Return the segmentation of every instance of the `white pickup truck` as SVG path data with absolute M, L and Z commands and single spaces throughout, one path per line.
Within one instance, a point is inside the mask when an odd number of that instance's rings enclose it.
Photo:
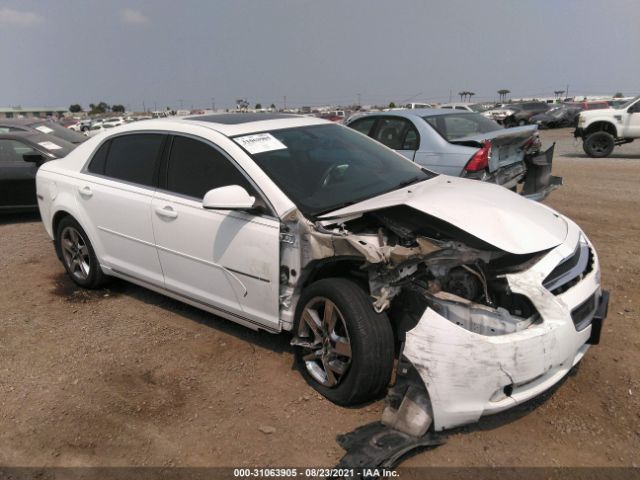
M 620 145 L 631 142 L 635 139 L 640 138 L 640 95 L 618 107 L 613 108 L 584 111 L 579 114 L 578 123 L 573 136 L 582 138 L 584 151 L 589 156 L 597 158 L 606 157 L 610 155 L 616 145 Z

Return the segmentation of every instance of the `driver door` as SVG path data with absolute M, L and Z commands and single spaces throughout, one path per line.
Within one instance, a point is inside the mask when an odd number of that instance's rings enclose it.
M 629 111 L 626 117 L 625 127 L 623 136 L 627 137 L 636 138 L 640 138 L 640 99 L 635 104 L 628 108 Z
M 35 176 L 38 167 L 35 163 L 24 161 L 23 154 L 40 154 L 34 149 L 25 143 L 14 139 L 0 138 L 0 209 L 24 209 L 37 207 Z
M 214 188 L 230 185 L 240 185 L 261 203 L 261 197 L 251 182 L 223 152 L 204 140 L 178 135 L 172 137 L 169 153 L 161 171 L 160 186 L 153 199 L 151 213 L 156 246 L 164 276 L 165 288 L 193 301 L 213 307 L 228 318 L 279 331 L 279 220 L 267 213 L 224 210 L 203 209 L 201 201 L 205 193 Z

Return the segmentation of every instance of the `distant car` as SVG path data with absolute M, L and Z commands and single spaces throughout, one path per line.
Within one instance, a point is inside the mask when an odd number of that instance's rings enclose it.
M 0 119 L 0 132 L 18 132 L 18 131 L 35 133 L 36 132 L 47 134 L 61 139 L 67 142 L 75 144 L 80 144 L 86 140 L 86 136 L 77 133 L 57 123 L 43 119 L 37 118 L 27 118 L 23 119 Z
M 85 131 L 85 135 L 89 137 L 92 137 L 98 134 L 103 132 L 105 129 L 103 122 L 99 121 L 98 122 L 94 122 L 89 129 Z
M 103 121 L 103 125 L 105 128 L 109 128 L 124 125 L 126 122 L 124 118 L 122 117 L 116 117 L 112 118 L 108 118 Z
M 587 110 L 604 109 L 612 108 L 610 104 L 606 101 L 585 101 L 581 102 L 569 102 L 564 105 L 575 107 L 579 107 L 583 110 Z
M 0 130 L 0 213 L 10 213 L 37 209 L 37 204 L 35 178 L 36 172 L 40 165 L 49 160 L 64 157 L 75 148 L 75 145 L 53 136 L 37 131 L 4 131 Z
M 510 116 L 520 109 L 517 104 L 499 104 L 488 110 L 483 111 L 482 115 L 495 121 L 500 124 L 502 124 L 505 118 Z
M 461 103 L 455 102 L 457 103 L 450 103 L 442 104 L 437 108 L 441 109 L 445 109 L 462 110 L 471 112 L 475 111 L 471 108 L 471 104 L 465 103 L 459 102 Z
M 571 106 L 569 103 L 552 108 L 546 112 L 534 115 L 529 119 L 530 123 L 538 125 L 541 128 L 556 128 L 576 126 L 579 113 L 584 109 L 578 106 Z
M 432 171 L 449 175 L 474 179 L 498 184 L 510 189 L 515 189 L 524 181 L 523 195 L 539 201 L 561 184 L 562 178 L 550 176 L 553 153 L 553 147 L 541 154 L 537 127 L 532 126 L 507 130 L 478 113 L 435 109 L 424 109 L 358 114 L 349 118 L 345 124 L 397 151 L 407 158 Z
M 517 109 L 514 113 L 504 118 L 503 124 L 507 127 L 522 126 L 530 124 L 530 118 L 534 115 L 548 111 L 553 106 L 545 102 L 524 102 L 514 105 Z

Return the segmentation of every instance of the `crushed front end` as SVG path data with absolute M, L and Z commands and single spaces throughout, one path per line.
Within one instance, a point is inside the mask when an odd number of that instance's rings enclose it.
M 503 265 L 498 258 L 486 273 L 486 290 L 471 300 L 460 295 L 470 288 L 463 282 L 456 293 L 415 286 L 403 292 L 403 305 L 398 309 L 400 321 L 405 322 L 407 328 L 397 373 L 397 382 L 390 392 L 382 422 L 394 428 L 416 436 L 424 434 L 431 426 L 438 431 L 478 421 L 481 416 L 502 411 L 537 396 L 561 380 L 583 356 L 591 344 L 598 343 L 608 304 L 608 293 L 601 289 L 597 254 L 585 236 L 573 222 L 566 220 L 568 224 L 567 237 L 562 244 L 519 265 Z

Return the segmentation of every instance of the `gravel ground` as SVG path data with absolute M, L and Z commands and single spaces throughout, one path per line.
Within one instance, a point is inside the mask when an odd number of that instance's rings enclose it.
M 57 259 L 36 214 L 0 218 L 0 465 L 41 466 L 333 466 L 343 454 L 334 436 L 380 418 L 383 401 L 348 410 L 328 403 L 307 386 L 295 369 L 288 336 L 254 332 L 128 283 L 115 282 L 107 289 L 89 292 L 74 288 Z M 617 148 L 611 159 L 587 159 L 566 129 L 541 132 L 544 141 L 557 141 L 555 174 L 563 176 L 566 184 L 545 202 L 577 221 L 595 243 L 601 258 L 604 287 L 611 291 L 611 305 L 600 345 L 589 350 L 578 370 L 549 394 L 508 412 L 483 419 L 479 424 L 451 432 L 447 444 L 407 459 L 405 466 L 627 466 L 640 464 L 640 295 L 638 285 L 640 274 L 640 141 Z

